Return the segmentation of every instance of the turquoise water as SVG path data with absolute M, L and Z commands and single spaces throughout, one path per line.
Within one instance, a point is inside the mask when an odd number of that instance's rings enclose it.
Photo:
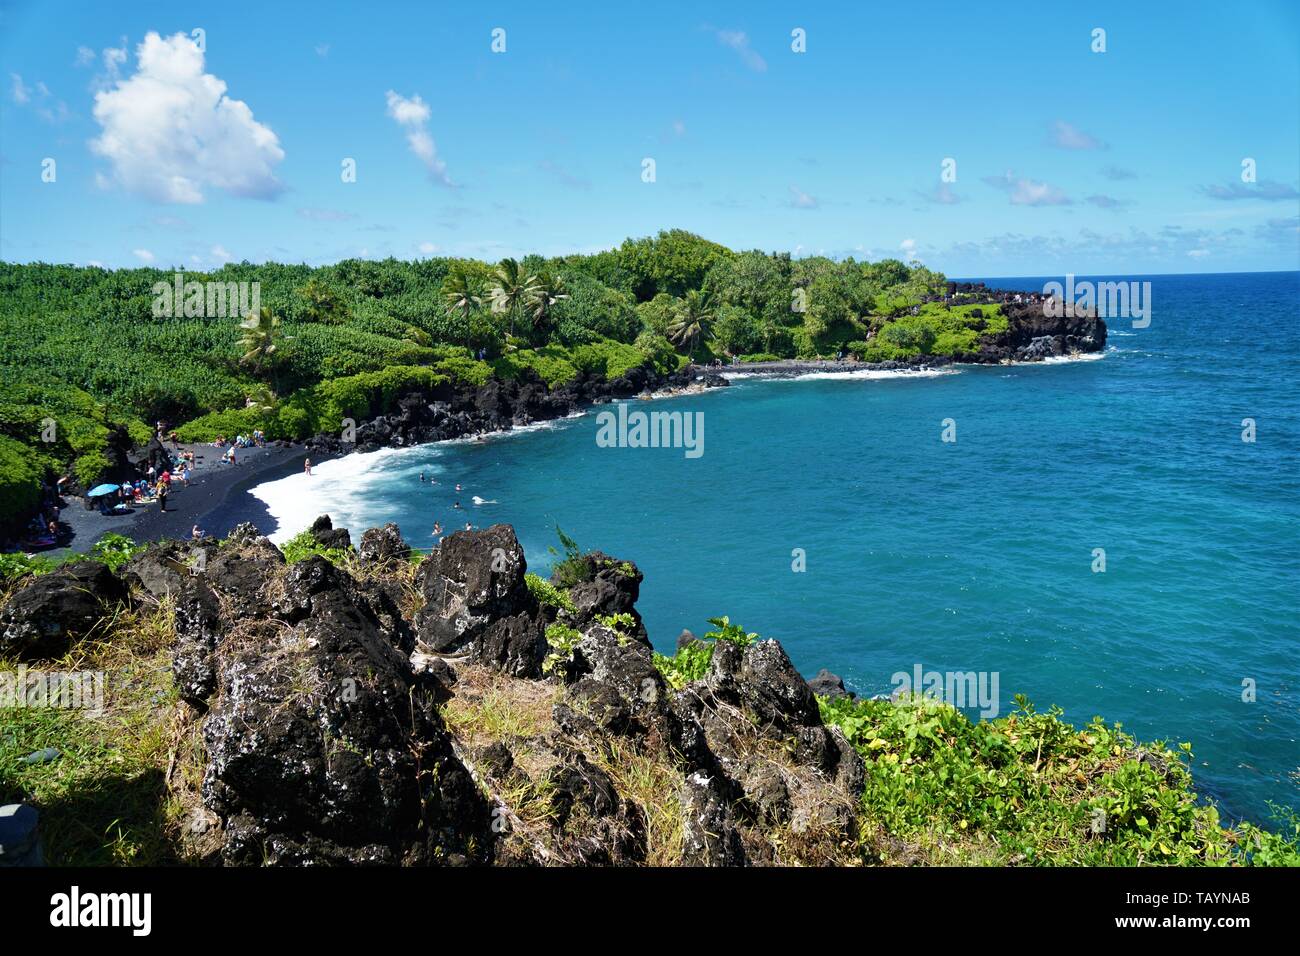
M 1101 360 L 961 370 L 933 377 L 743 380 L 729 388 L 635 407 L 705 413 L 705 452 L 691 460 L 679 449 L 598 448 L 594 414 L 512 437 L 357 457 L 321 465 L 307 496 L 299 475 L 265 494 L 287 535 L 324 510 L 355 530 L 394 519 L 413 542 L 427 545 L 433 521 L 514 524 L 534 568 L 547 563 L 557 523 L 582 545 L 636 561 L 646 575 L 639 604 L 656 647 L 669 652 L 679 631 L 721 614 L 782 643 L 805 675 L 827 666 L 861 694 L 890 692 L 892 673 L 913 670 L 997 672 L 1003 714 L 1021 692 L 1042 709 L 1057 703 L 1076 724 L 1098 713 L 1143 738 L 1194 741 L 1198 782 L 1231 815 L 1266 820 L 1269 800 L 1300 807 L 1300 685 L 1296 599 L 1300 591 L 1299 411 L 1294 377 L 1300 342 L 1295 322 L 1300 274 L 1152 277 L 1153 315 L 1146 330 L 1115 320 L 1109 350 Z M 1256 442 L 1241 441 L 1243 417 L 1257 422 Z M 956 421 L 957 442 L 941 442 L 941 422 Z M 793 548 L 806 553 L 806 572 L 792 571 Z M 1044 279 L 1014 279 L 1006 287 L 1041 288 Z M 1105 549 L 1106 572 L 1092 571 L 1096 548 Z M 1245 679 L 1255 681 L 1256 700 L 1242 701 Z M 420 470 L 440 478 L 437 486 L 419 483 Z M 499 503 L 474 506 L 472 494 Z

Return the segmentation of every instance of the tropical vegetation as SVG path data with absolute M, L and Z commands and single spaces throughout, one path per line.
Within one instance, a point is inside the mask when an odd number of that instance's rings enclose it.
M 439 376 L 475 383 L 535 374 L 552 387 L 585 373 L 615 378 L 642 364 L 669 371 L 688 361 L 746 356 L 815 357 L 854 351 L 875 359 L 958 353 L 997 323 L 996 309 L 949 311 L 921 302 L 941 289 L 944 277 L 920 265 L 890 260 L 873 263 L 732 250 L 682 230 L 670 230 L 591 255 L 505 259 L 495 265 L 470 259 L 346 260 L 327 266 L 234 262 L 210 272 L 185 272 L 185 282 L 259 283 L 259 308 L 245 317 L 154 316 L 153 286 L 173 284 L 175 274 L 158 268 L 117 269 L 41 263 L 0 263 L 0 527 L 10 526 L 34 507 L 41 482 L 68 473 L 82 486 L 94 483 L 109 466 L 105 451 L 111 440 L 140 443 L 161 420 L 195 441 L 261 428 L 271 437 L 302 438 L 347 414 L 355 419 L 387 409 L 405 387 Z

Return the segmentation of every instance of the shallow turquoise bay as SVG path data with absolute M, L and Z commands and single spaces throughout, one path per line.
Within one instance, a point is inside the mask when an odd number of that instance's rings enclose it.
M 634 406 L 704 413 L 704 455 L 689 460 L 680 449 L 599 448 L 594 413 L 517 435 L 343 459 L 321 465 L 308 487 L 300 475 L 259 490 L 289 535 L 323 511 L 354 530 L 395 520 L 413 543 L 428 547 L 434 519 L 448 528 L 506 522 L 515 526 L 534 570 L 547 565 L 556 523 L 582 545 L 635 561 L 646 575 L 639 606 L 657 648 L 669 653 L 682 627 L 701 632 L 720 613 L 783 644 L 805 675 L 827 666 L 861 694 L 889 692 L 892 673 L 913 670 L 998 672 L 1002 714 L 1022 692 L 1041 709 L 1056 703 L 1076 725 L 1099 713 L 1142 738 L 1194 741 L 1197 782 L 1230 815 L 1266 820 L 1269 800 L 1300 807 L 1300 633 L 1295 614 L 1300 585 L 1297 364 L 1300 273 L 1151 277 L 1154 312 L 1146 330 L 1115 320 L 1109 350 L 1101 360 L 960 370 L 932 377 L 741 380 L 728 389 Z M 1244 417 L 1258 423 L 1255 443 L 1240 440 Z M 957 442 L 941 442 L 942 421 L 956 421 Z M 806 572 L 792 572 L 793 549 L 806 553 Z M 1106 573 L 1093 573 L 1095 548 L 1105 549 Z M 1041 288 L 1044 279 L 1014 279 L 1006 287 Z M 1242 700 L 1246 680 L 1255 681 L 1255 701 Z

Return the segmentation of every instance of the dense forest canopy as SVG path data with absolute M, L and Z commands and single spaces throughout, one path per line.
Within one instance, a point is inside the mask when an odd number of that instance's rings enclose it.
M 871 361 L 960 352 L 974 341 L 961 320 L 916 313 L 915 305 L 942 291 L 945 277 L 920 265 L 888 260 L 872 263 L 732 250 L 683 230 L 670 230 L 592 255 L 534 256 L 492 264 L 467 259 L 347 260 L 329 266 L 233 263 L 211 272 L 185 272 L 184 282 L 259 283 L 258 316 L 186 315 L 178 302 L 172 316 L 158 316 L 156 286 L 172 287 L 176 273 L 158 268 L 110 269 L 66 265 L 0 263 L 0 493 L 0 523 L 29 508 L 41 477 L 68 468 L 83 486 L 97 480 L 107 463 L 103 450 L 109 433 L 120 425 L 138 442 L 158 420 L 181 426 L 183 437 L 201 439 L 262 426 L 271 437 L 303 438 L 338 413 L 375 414 L 408 384 L 440 375 L 475 381 L 534 373 L 553 386 L 584 372 L 614 377 L 642 363 L 670 369 L 691 359 L 832 356 L 845 349 Z

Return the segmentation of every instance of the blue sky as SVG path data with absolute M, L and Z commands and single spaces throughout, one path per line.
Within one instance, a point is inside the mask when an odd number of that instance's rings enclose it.
M 1125 274 L 1296 269 L 1300 266 L 1300 7 L 1291 2 L 1239 4 L 818 4 L 599 3 L 541 4 L 27 3 L 0 6 L 0 259 L 209 268 L 228 260 L 330 262 L 349 257 L 500 256 L 593 251 L 666 228 L 684 227 L 732 247 L 872 258 L 913 256 L 951 275 Z M 1105 29 L 1106 53 L 1092 52 L 1094 28 Z M 791 50 L 795 28 L 806 30 L 806 53 Z M 343 159 L 356 162 L 356 182 L 341 181 Z M 1244 158 L 1255 160 L 1255 183 L 1241 182 Z M 505 29 L 505 53 L 491 50 L 495 28 Z M 655 182 L 641 181 L 645 158 L 655 160 Z M 940 181 L 947 158 L 955 160 L 955 182 Z M 55 160 L 55 182 L 41 181 L 46 158 Z

